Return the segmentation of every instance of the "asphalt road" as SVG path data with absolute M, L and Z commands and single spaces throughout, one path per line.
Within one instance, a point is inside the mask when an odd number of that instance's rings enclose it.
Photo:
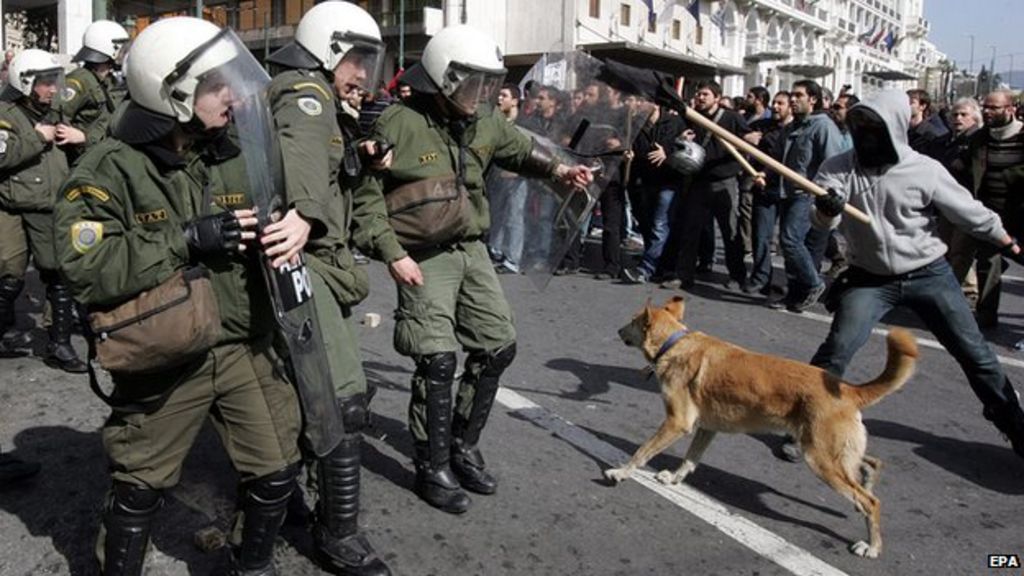
M 378 328 L 360 327 L 366 372 L 380 388 L 372 408 L 377 415 L 364 452 L 363 526 L 396 575 L 415 575 L 824 574 L 881 575 L 987 574 L 989 554 L 1024 554 L 1024 464 L 986 421 L 959 368 L 946 352 L 926 344 L 932 338 L 914 317 L 902 313 L 888 320 L 911 327 L 923 342 L 918 372 L 903 390 L 864 412 L 870 451 L 886 463 L 874 493 L 881 499 L 884 551 L 878 560 L 857 559 L 846 547 L 867 534 L 861 516 L 802 465 L 783 462 L 770 455 L 780 439 L 770 436 L 718 435 L 699 469 L 680 487 L 665 489 L 647 477 L 612 488 L 602 479 L 602 470 L 627 458 L 659 425 L 664 411 L 655 383 L 642 376 L 643 358 L 619 342 L 615 333 L 650 296 L 658 303 L 673 293 L 648 286 L 627 286 L 580 276 L 555 278 L 546 291 L 538 292 L 526 276 L 502 276 L 519 330 L 519 356 L 503 378 L 503 387 L 482 442 L 485 457 L 501 483 L 497 496 L 476 496 L 470 512 L 457 518 L 431 509 L 412 495 L 412 446 L 404 426 L 412 362 L 395 354 L 391 346 L 393 287 L 382 266 L 370 265 L 374 293 L 355 313 L 379 312 L 384 320 Z M 90 574 L 99 512 L 108 482 L 98 430 L 107 414 L 104 405 L 91 395 L 86 378 L 55 372 L 32 356 L 0 361 L 0 437 L 4 450 L 42 463 L 44 471 L 32 484 L 0 491 L 0 575 Z M 235 477 L 214 433 L 203 432 L 160 516 L 148 562 L 148 575 L 215 574 L 225 552 L 202 553 L 193 543 L 193 533 L 231 511 Z M 755 350 L 808 360 L 828 330 L 828 315 L 819 307 L 803 316 L 769 310 L 758 299 L 722 291 L 714 281 L 700 284 L 687 301 L 688 326 Z M 1004 287 L 1003 326 L 989 335 L 1012 380 L 1024 383 L 1024 355 L 1011 348 L 1024 334 L 1024 278 L 1011 278 Z M 276 554 L 281 575 L 320 574 L 309 560 L 311 540 L 300 524 L 287 524 Z M 852 362 L 847 378 L 856 382 L 874 378 L 884 363 L 884 337 L 876 334 Z M 652 470 L 677 467 L 688 443 L 685 438 L 651 463 Z M 38 301 L 25 301 L 24 306 L 38 324 Z

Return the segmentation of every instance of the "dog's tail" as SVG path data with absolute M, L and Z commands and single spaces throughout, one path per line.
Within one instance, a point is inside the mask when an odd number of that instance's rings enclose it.
M 915 338 L 908 330 L 900 328 L 893 328 L 887 338 L 888 353 L 886 365 L 882 373 L 876 379 L 859 386 L 844 386 L 844 394 L 850 394 L 860 408 L 870 406 L 889 394 L 899 389 L 912 376 L 918 355 L 918 349 Z

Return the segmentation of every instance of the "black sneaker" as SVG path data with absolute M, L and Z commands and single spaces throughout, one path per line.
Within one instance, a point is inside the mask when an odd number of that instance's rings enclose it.
M 640 270 L 635 268 L 624 268 L 621 273 L 621 279 L 623 283 L 636 285 L 646 283 L 648 279 L 644 273 Z
M 764 294 L 768 285 L 766 283 L 746 281 L 742 286 L 741 289 L 743 293 L 750 295 L 757 293 Z
M 785 307 L 788 311 L 796 313 L 802 313 L 818 302 L 819 298 L 822 296 L 826 289 L 826 285 L 822 282 L 810 290 L 804 298 L 799 301 L 791 303 Z

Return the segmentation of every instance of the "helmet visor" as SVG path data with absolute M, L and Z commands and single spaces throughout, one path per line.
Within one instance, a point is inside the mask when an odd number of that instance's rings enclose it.
M 123 66 L 125 58 L 134 39 L 126 38 L 124 39 L 115 39 L 114 44 L 116 51 L 114 59 L 115 68 L 120 70 Z
M 355 90 L 374 91 L 379 86 L 384 63 L 385 47 L 384 43 L 371 37 L 348 32 L 343 34 L 336 32 L 334 39 L 336 43 L 345 43 L 351 46 L 335 68 L 336 85 L 346 95 Z
M 193 117 L 203 122 L 206 128 L 221 128 L 229 123 L 233 114 L 256 101 L 263 102 L 264 89 L 270 81 L 268 75 L 234 33 L 229 29 L 224 29 L 208 41 L 202 44 L 179 61 L 163 82 L 171 98 L 186 107 L 191 96 Z
M 55 107 L 59 106 L 65 85 L 63 68 L 46 68 L 48 69 L 27 70 L 22 73 L 22 78 L 31 79 L 31 85 L 29 96 L 38 103 Z
M 454 79 L 455 89 L 449 96 L 450 101 L 462 112 L 468 115 L 474 114 L 481 104 L 495 105 L 506 74 L 506 70 L 496 71 L 486 71 L 463 68 L 453 64 L 445 76 Z

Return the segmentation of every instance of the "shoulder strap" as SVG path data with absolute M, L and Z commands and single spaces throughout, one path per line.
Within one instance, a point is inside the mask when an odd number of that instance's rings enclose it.
M 706 130 L 703 139 L 702 137 L 701 146 L 706 149 L 711 140 L 712 136 L 712 132 L 710 130 Z M 724 110 L 720 106 L 712 120 L 717 126 L 724 114 Z

